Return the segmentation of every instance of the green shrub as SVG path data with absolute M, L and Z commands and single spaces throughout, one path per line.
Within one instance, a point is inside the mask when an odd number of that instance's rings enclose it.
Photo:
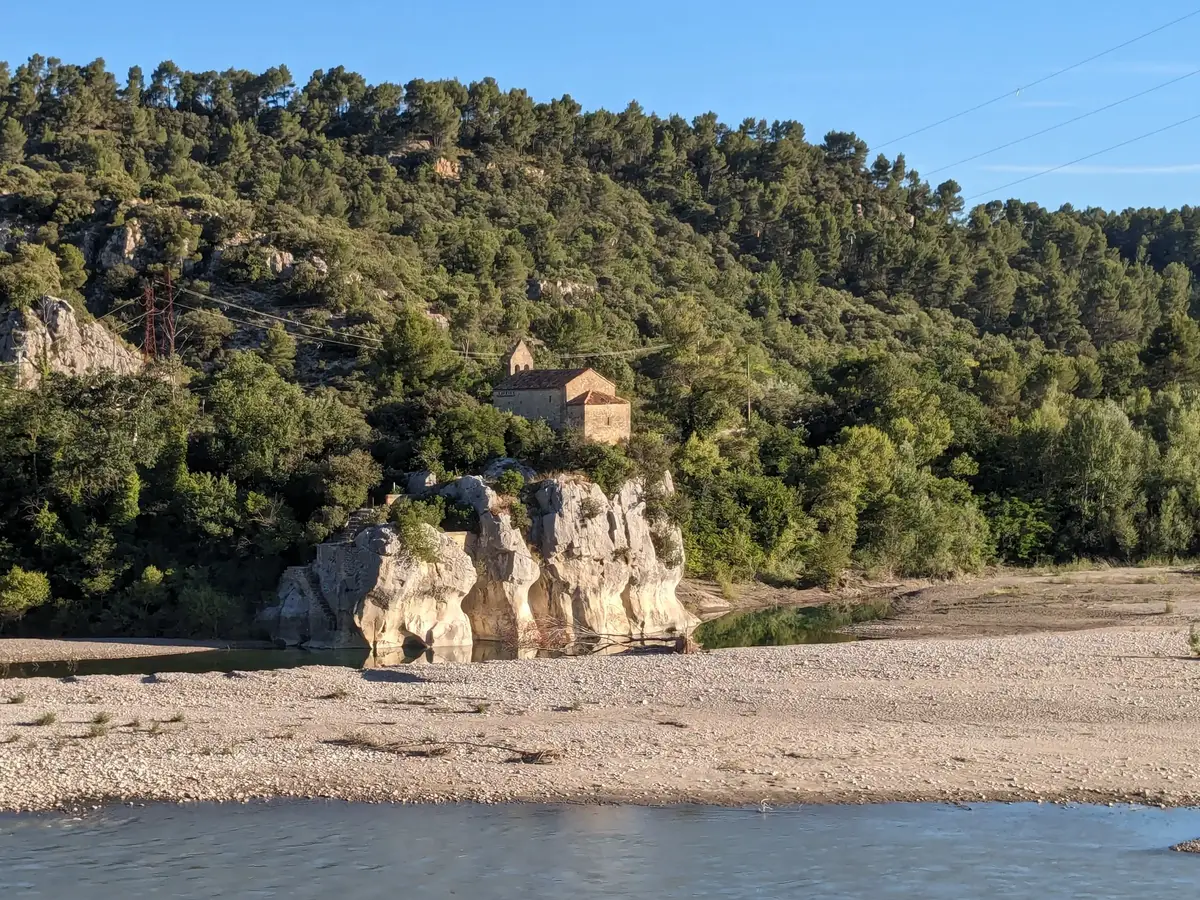
M 51 591 L 49 579 L 43 573 L 35 571 L 27 571 L 14 564 L 4 576 L 0 577 L 0 622 L 6 619 L 14 620 L 20 618 L 28 611 L 49 601 Z
M 497 492 L 503 495 L 516 497 L 520 495 L 525 486 L 525 480 L 521 472 L 514 468 L 510 468 L 501 473 L 494 483 L 494 487 Z
M 438 557 L 438 542 L 436 529 L 441 523 L 444 516 L 444 506 L 440 498 L 432 502 L 419 501 L 408 498 L 401 498 L 391 506 L 390 516 L 392 524 L 398 533 L 402 553 L 415 560 L 430 563 L 435 562 Z

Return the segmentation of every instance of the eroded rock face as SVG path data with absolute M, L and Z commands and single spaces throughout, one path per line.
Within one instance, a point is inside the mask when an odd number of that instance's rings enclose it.
M 607 639 L 641 639 L 685 633 L 699 623 L 675 597 L 682 573 L 682 538 L 677 528 L 653 525 L 647 518 L 642 484 L 634 480 L 612 498 L 581 476 L 559 476 L 540 483 L 532 496 L 528 538 L 514 522 L 513 507 L 520 499 L 499 496 L 480 476 L 468 476 L 437 486 L 418 478 L 416 486 L 424 497 L 433 494 L 476 511 L 480 525 L 474 534 L 452 535 L 425 528 L 438 547 L 436 563 L 413 561 L 404 551 L 392 526 L 368 526 L 349 539 L 320 545 L 314 564 L 287 570 L 280 584 L 278 605 L 263 614 L 263 622 L 279 641 L 316 647 L 393 648 L 414 640 L 436 648 L 480 641 L 497 641 L 520 649 L 519 655 L 533 655 L 537 649 L 573 642 L 604 644 Z
M 597 486 L 578 477 L 560 476 L 542 483 L 535 496 L 540 515 L 534 519 L 532 537 L 544 561 L 542 578 L 530 594 L 534 617 L 564 631 L 571 639 L 582 640 L 597 637 L 649 637 L 684 632 L 698 623 L 677 600 L 675 591 L 682 574 L 682 550 L 675 560 L 661 560 L 652 537 L 652 525 L 646 520 L 641 481 L 632 481 L 617 495 L 609 500 Z M 660 543 L 683 547 L 678 529 L 668 529 Z
M 268 248 L 267 253 L 267 265 L 273 275 L 280 278 L 290 278 L 294 272 L 294 256 L 290 251 Z
M 436 562 L 416 560 L 405 550 L 395 529 L 386 525 L 368 527 L 347 543 L 324 543 L 317 548 L 317 558 L 311 565 L 287 569 L 279 585 L 279 603 L 259 617 L 275 639 L 291 645 L 304 645 L 313 648 L 397 648 L 413 641 L 436 647 L 472 644 L 473 636 L 470 622 L 461 604 L 476 582 L 475 564 L 454 538 L 425 525 L 426 534 L 436 547 Z
M 138 251 L 144 244 L 141 222 L 135 217 L 114 230 L 110 238 L 101 249 L 98 261 L 101 268 L 107 270 L 123 264 L 129 264 L 133 262 Z
M 541 571 L 523 535 L 512 523 L 510 514 L 501 508 L 500 498 L 479 477 L 468 476 L 440 487 L 437 492 L 454 502 L 473 508 L 479 517 L 479 532 L 468 536 L 466 550 L 475 563 L 479 578 L 462 605 L 470 620 L 473 632 L 477 639 L 521 644 L 536 628 L 530 601 L 530 590 L 540 577 Z
M 656 542 L 652 527 L 645 514 L 644 490 L 641 481 L 634 480 L 627 483 L 614 500 L 626 527 L 631 574 L 622 596 L 632 636 L 645 638 L 689 630 L 699 624 L 699 620 L 687 611 L 677 597 L 677 590 L 683 575 L 683 536 L 678 526 L 660 527 Z M 669 492 L 674 492 L 669 473 L 664 488 Z
M 125 375 L 138 373 L 144 365 L 141 355 L 98 322 L 80 324 L 70 304 L 63 300 L 47 296 L 26 310 L 0 310 L 0 363 L 14 364 L 17 387 L 34 388 L 41 382 L 43 370 L 77 376 L 108 370 Z
M 534 519 L 532 538 L 545 562 L 543 574 L 531 598 L 535 617 L 546 627 L 561 630 L 564 638 L 573 640 L 590 636 L 630 636 L 630 627 L 621 596 L 631 576 L 626 529 L 621 510 L 613 508 L 598 486 L 578 478 L 561 477 L 542 483 L 535 495 L 539 515 Z

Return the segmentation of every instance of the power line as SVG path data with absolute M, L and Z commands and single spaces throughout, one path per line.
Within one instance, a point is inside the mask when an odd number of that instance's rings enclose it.
M 988 100 L 878 145 L 879 149 L 925 132 L 995 104 L 1025 90 L 1035 87 L 1149 37 L 1200 14 L 1199 8 L 1176 19 L 1100 52 L 1094 55 Z
M 338 344 L 362 350 L 375 351 L 380 348 L 371 345 L 356 343 L 338 338 L 288 333 L 294 339 L 319 344 Z M 261 328 L 261 324 L 230 316 L 226 316 L 229 321 L 255 328 Z M 195 306 L 176 300 L 174 305 L 194 311 L 206 311 L 201 307 Z M 299 324 L 285 320 L 291 324 Z M 260 313 L 256 313 L 260 315 L 267 315 Z
M 964 203 L 1021 184 L 1094 158 L 1156 135 L 1160 134 L 1196 120 L 1200 119 L 1200 113 L 1189 117 L 1111 146 L 1066 163 L 1051 167 L 989 190 L 964 198 Z
M 661 344 L 648 347 L 635 348 L 626 350 L 608 351 L 600 351 L 570 354 L 559 354 L 558 359 L 575 359 L 635 355 L 652 352 L 670 347 L 670 344 Z M 480 359 L 503 359 L 505 354 L 484 353 L 475 351 L 456 350 L 454 351 L 467 358 Z
M 1182 81 L 1200 74 L 1200 67 L 1188 73 L 1090 111 L 1049 127 L 950 164 L 942 166 L 926 173 L 927 177 L 992 154 L 1083 120 Z
M 187 288 L 175 287 L 178 292 L 183 293 L 246 312 L 295 326 L 327 333 L 339 338 L 345 338 L 345 332 L 340 332 L 328 327 L 299 322 L 283 317 L 264 312 L 260 310 L 208 295 Z M 354 335 L 358 340 L 374 342 L 378 347 L 383 345 L 380 339 L 364 335 Z
M 669 348 L 671 344 L 661 344 L 649 347 L 637 348 L 626 350 L 571 354 L 561 355 L 560 358 L 565 359 L 572 359 L 602 357 L 633 355 L 644 353 L 654 352 L 658 350 Z

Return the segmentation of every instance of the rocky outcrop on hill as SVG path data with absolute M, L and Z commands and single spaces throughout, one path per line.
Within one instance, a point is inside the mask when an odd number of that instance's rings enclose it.
M 15 367 L 17 387 L 35 388 L 46 371 L 78 376 L 108 370 L 127 375 L 141 371 L 143 360 L 139 353 L 98 322 L 81 324 L 70 304 L 63 300 L 47 296 L 28 309 L 0 309 L 0 364 Z
M 678 529 L 649 521 L 641 481 L 634 480 L 611 498 L 581 476 L 557 476 L 534 487 L 529 504 L 529 536 L 514 523 L 515 497 L 500 496 L 478 475 L 436 485 L 423 473 L 411 480 L 410 490 L 420 497 L 440 496 L 447 502 L 475 510 L 479 527 L 461 541 L 451 534 L 430 533 L 437 544 L 436 562 L 422 563 L 409 557 L 392 526 L 349 527 L 346 539 L 320 545 L 314 564 L 287 570 L 280 585 L 278 605 L 265 612 L 261 619 L 276 640 L 313 647 L 393 647 L 414 641 L 436 648 L 479 640 L 504 642 L 529 656 L 543 647 L 661 637 L 685 633 L 699 623 L 675 597 L 682 573 L 681 536 Z
M 425 525 L 426 536 L 435 548 L 436 561 L 425 562 L 410 553 L 393 526 L 368 526 L 347 543 L 332 542 L 319 545 L 314 563 L 286 570 L 279 586 L 279 602 L 258 617 L 274 638 L 287 644 L 324 649 L 356 648 L 389 649 L 417 642 L 431 647 L 471 645 L 473 637 L 470 622 L 461 604 L 476 582 L 475 564 L 454 538 Z
M 131 264 L 144 243 L 142 227 L 139 219 L 133 218 L 114 230 L 108 240 L 100 251 L 98 261 L 101 268 L 107 270 L 123 264 Z

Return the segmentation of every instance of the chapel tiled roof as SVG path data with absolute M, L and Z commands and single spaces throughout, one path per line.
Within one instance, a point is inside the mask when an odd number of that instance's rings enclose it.
M 615 405 L 628 405 L 629 401 L 603 392 L 589 390 L 569 400 L 567 405 L 572 406 Z
M 544 370 L 532 370 L 515 373 L 494 386 L 494 390 L 512 391 L 517 390 L 540 390 L 564 387 L 572 381 L 589 370 L 585 368 L 580 369 Z

